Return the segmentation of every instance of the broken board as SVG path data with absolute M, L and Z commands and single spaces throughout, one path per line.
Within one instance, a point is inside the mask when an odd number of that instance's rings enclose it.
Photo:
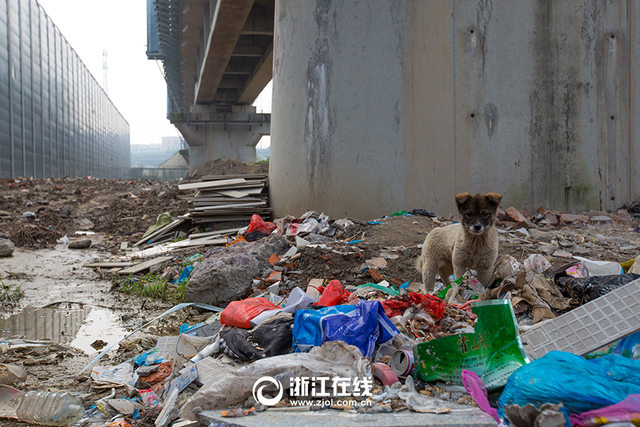
M 88 263 L 83 265 L 84 267 L 93 268 L 123 268 L 130 267 L 136 265 L 136 263 L 130 262 L 96 262 L 92 263 Z
M 151 260 L 136 264 L 128 268 L 119 271 L 118 274 L 135 274 L 148 269 L 152 266 L 172 259 L 172 257 L 165 256 L 161 257 L 155 258 Z

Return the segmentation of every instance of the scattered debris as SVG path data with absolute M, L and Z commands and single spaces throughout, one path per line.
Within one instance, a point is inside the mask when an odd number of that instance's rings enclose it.
M 269 218 L 266 173 L 235 170 L 228 176 L 212 170 L 190 182 L 172 183 L 94 179 L 0 180 L 2 234 L 16 243 L 18 256 L 25 246 L 66 251 L 83 241 L 91 251 L 73 252 L 85 259 L 76 269 L 89 277 L 113 278 L 112 294 L 128 281 L 146 284 L 160 290 L 170 289 L 183 300 L 169 308 L 147 294 L 128 294 L 119 305 L 122 323 L 135 321 L 117 341 L 91 337 L 90 346 L 100 354 L 90 356 L 68 344 L 6 336 L 0 344 L 0 381 L 26 391 L 45 386 L 82 400 L 82 424 L 190 426 L 246 417 L 266 424 L 277 414 L 292 423 L 300 411 L 338 419 L 341 415 L 375 417 L 379 424 L 398 422 L 386 417 L 420 415 L 423 424 L 445 417 L 450 424 L 494 425 L 498 423 L 556 425 L 567 417 L 588 416 L 606 406 L 624 408 L 640 391 L 632 387 L 640 348 L 635 307 L 640 294 L 637 259 L 640 246 L 639 220 L 625 211 L 568 213 L 540 209 L 534 214 L 511 207 L 499 213 L 500 254 L 493 283 L 485 289 L 470 270 L 449 287 L 439 286 L 433 296 L 418 293 L 420 274 L 413 266 L 428 231 L 454 221 L 423 210 L 405 211 L 368 221 L 351 218 L 333 219 L 322 213 L 308 212 L 299 217 Z M 593 386 L 568 387 L 570 369 L 583 371 L 577 377 L 584 382 L 587 372 L 626 372 L 621 378 L 592 379 Z M 12 417 L 24 393 L 7 388 L 0 393 L 0 416 Z M 594 398 L 600 391 L 609 397 L 607 401 Z M 546 386 L 554 379 L 565 386 Z M 560 397 L 553 390 L 572 391 Z M 13 271 L 6 280 L 22 277 Z

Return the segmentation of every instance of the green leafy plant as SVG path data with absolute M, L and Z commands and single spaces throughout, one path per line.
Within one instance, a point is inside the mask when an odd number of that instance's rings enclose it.
M 0 278 L 0 283 L 2 287 L 0 295 L 0 303 L 2 307 L 9 306 L 13 306 L 22 298 L 24 294 L 21 288 L 21 285 L 19 285 L 14 288 L 10 285 L 6 285 Z
M 151 273 L 139 277 L 135 277 L 131 275 L 125 278 L 116 278 L 112 283 L 112 290 L 117 290 L 126 294 L 135 295 L 145 298 L 151 298 L 174 302 L 184 302 L 186 299 L 186 287 L 188 280 L 184 280 L 181 284 L 176 285 L 169 283 L 166 279 Z
M 124 279 L 117 279 L 118 282 L 115 287 L 125 294 L 131 294 L 143 297 L 148 297 L 160 299 L 164 299 L 167 295 L 167 286 L 168 284 L 166 280 L 151 273 L 149 273 L 141 277 L 136 277 L 130 276 Z
M 260 160 L 255 163 L 257 164 L 268 164 L 269 162 L 269 158 L 261 160 Z

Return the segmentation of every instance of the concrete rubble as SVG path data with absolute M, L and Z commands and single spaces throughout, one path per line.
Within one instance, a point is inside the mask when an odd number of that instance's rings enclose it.
M 640 240 L 640 212 L 630 211 L 563 213 L 540 208 L 535 214 L 509 206 L 498 214 L 500 249 L 493 285 L 485 290 L 471 271 L 447 288 L 439 281 L 433 296 L 418 293 L 420 276 L 413 266 L 425 236 L 431 229 L 456 221 L 421 210 L 396 212 L 379 219 L 331 218 L 317 211 L 273 220 L 255 215 L 250 221 L 192 222 L 187 214 L 189 201 L 172 183 L 130 182 L 91 180 L 0 180 L 1 199 L 8 201 L 0 217 L 8 226 L 0 242 L 13 240 L 18 249 L 81 245 L 87 260 L 76 268 L 111 281 L 113 294 L 135 285 L 161 283 L 166 291 L 163 304 L 128 293 L 129 303 L 154 313 L 128 326 L 127 335 L 109 343 L 94 337 L 95 352 L 88 355 L 68 344 L 5 335 L 0 345 L 0 381 L 24 391 L 46 385 L 48 391 L 65 391 L 81 398 L 86 411 L 77 425 L 160 426 L 321 424 L 332 425 L 547 425 L 590 425 L 589 411 L 603 411 L 639 394 L 640 335 L 636 310 L 640 297 L 640 268 L 636 262 Z M 123 220 L 106 208 L 115 200 L 106 200 L 90 209 L 80 200 L 100 186 L 125 205 L 118 209 Z M 61 364 L 66 359 L 83 361 L 55 380 L 38 370 Z M 0 416 L 11 425 L 19 425 L 6 401 L 0 397 Z M 553 369 L 559 382 L 594 385 L 579 392 L 539 373 Z M 639 422 L 640 415 L 623 409 L 615 413 L 618 421 Z M 171 217 L 143 239 L 143 234 L 167 210 Z M 200 204 L 218 196 L 199 194 Z M 225 187 L 226 197 L 237 195 Z M 608 381 L 606 391 L 596 385 Z M 22 216 L 30 208 L 35 215 Z

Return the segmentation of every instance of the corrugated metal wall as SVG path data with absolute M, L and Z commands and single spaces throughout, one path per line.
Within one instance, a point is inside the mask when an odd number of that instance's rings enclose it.
M 129 125 L 113 104 L 56 26 L 35 0 L 0 0 L 0 177 L 35 177 L 90 176 L 108 178 L 128 177 L 130 168 Z

